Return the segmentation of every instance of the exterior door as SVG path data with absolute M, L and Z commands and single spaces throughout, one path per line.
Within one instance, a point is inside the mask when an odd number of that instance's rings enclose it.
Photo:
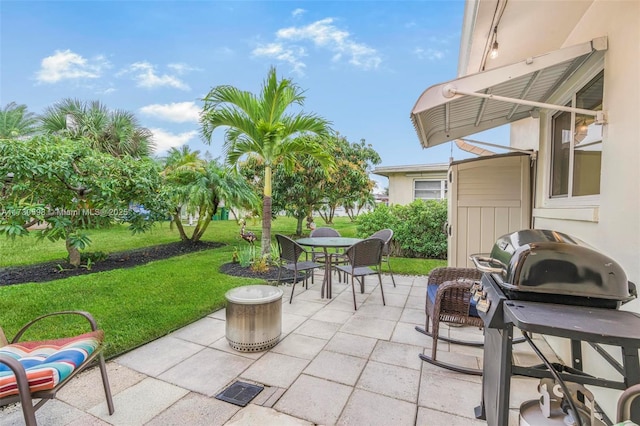
M 498 237 L 518 230 L 530 228 L 531 208 L 531 162 L 529 154 L 506 154 L 453 162 L 449 168 L 448 227 L 448 265 L 454 267 L 473 267 L 468 255 L 479 253 L 489 253 Z

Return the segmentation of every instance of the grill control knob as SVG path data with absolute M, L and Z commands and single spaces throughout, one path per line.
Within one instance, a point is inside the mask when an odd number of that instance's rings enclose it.
M 491 303 L 490 301 L 486 299 L 486 294 L 485 297 L 479 300 L 476 305 L 476 309 L 481 312 L 485 313 L 489 310 Z

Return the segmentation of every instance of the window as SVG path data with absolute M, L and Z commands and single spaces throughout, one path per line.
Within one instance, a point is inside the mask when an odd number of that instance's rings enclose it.
M 601 159 L 602 149 L 602 126 L 594 123 L 595 117 L 574 112 L 561 112 L 554 115 L 552 119 L 551 182 L 551 198 L 567 198 L 592 195 L 598 195 L 600 191 Z M 567 105 L 577 108 L 593 110 L 602 110 L 604 72 L 600 72 L 595 78 L 574 94 L 573 98 Z
M 423 199 L 427 200 L 432 199 L 442 199 L 446 198 L 447 186 L 447 180 L 414 180 L 414 199 Z

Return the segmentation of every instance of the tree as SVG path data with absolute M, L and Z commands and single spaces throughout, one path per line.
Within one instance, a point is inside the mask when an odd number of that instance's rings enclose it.
M 257 205 L 259 200 L 252 187 L 239 175 L 223 167 L 214 160 L 205 160 L 199 157 L 200 151 L 190 151 L 186 144 L 180 149 L 172 148 L 168 153 L 163 174 L 166 183 L 165 191 L 171 204 L 172 223 L 176 225 L 182 241 L 198 242 L 204 233 L 222 201 L 228 206 L 239 206 L 243 207 Z M 187 234 L 182 223 L 181 216 L 183 206 L 191 214 L 197 215 L 198 220 L 190 238 Z
M 354 220 L 361 208 L 373 202 L 372 190 L 376 184 L 368 177 L 373 165 L 379 164 L 381 160 L 377 152 L 363 139 L 358 143 L 351 143 L 345 138 L 338 135 L 332 145 L 333 149 L 332 155 L 336 163 L 335 172 L 331 174 L 325 185 L 325 205 L 319 209 L 320 215 L 327 224 L 331 224 L 337 207 L 344 206 L 350 218 Z
M 324 198 L 324 185 L 328 177 L 327 171 L 313 157 L 303 154 L 298 154 L 296 163 L 293 169 L 288 170 L 279 164 L 275 170 L 273 187 L 274 195 L 274 205 L 279 210 L 284 210 L 289 215 L 297 219 L 296 235 L 301 235 L 303 221 L 307 218 L 312 216 L 313 212 L 322 202 Z
M 297 219 L 296 235 L 302 235 L 302 226 L 304 219 L 312 215 L 313 210 L 322 202 L 324 195 L 322 188 L 327 178 L 327 171 L 311 156 L 297 153 L 294 165 L 291 169 L 287 169 L 281 162 L 273 169 L 272 198 L 272 212 L 284 212 Z M 250 156 L 239 164 L 240 172 L 246 180 L 250 184 L 259 192 L 263 186 L 264 163 L 261 159 L 254 156 Z M 309 138 L 314 136 L 300 136 Z M 277 217 L 273 213 L 272 218 Z
M 59 135 L 75 140 L 86 139 L 90 142 L 92 148 L 119 157 L 126 155 L 138 158 L 149 156 L 154 151 L 153 136 L 150 130 L 141 126 L 134 114 L 121 110 L 110 110 L 98 101 L 85 102 L 75 99 L 68 98 L 47 108 L 41 119 L 41 128 L 45 133 Z
M 27 137 L 35 134 L 37 131 L 38 117 L 33 113 L 28 111 L 26 105 L 19 105 L 14 102 L 11 102 L 4 107 L 0 112 L 0 139 L 13 139 Z
M 332 166 L 332 159 L 323 147 L 317 144 L 295 136 L 308 133 L 326 135 L 329 131 L 330 122 L 314 114 L 299 112 L 287 114 L 287 110 L 296 105 L 303 106 L 305 98 L 303 91 L 289 79 L 278 79 L 275 68 L 271 68 L 262 86 L 261 93 L 257 95 L 247 91 L 242 91 L 232 86 L 224 85 L 215 87 L 205 96 L 203 113 L 201 117 L 202 133 L 205 139 L 210 142 L 214 131 L 220 127 L 226 127 L 224 147 L 227 163 L 236 166 L 243 157 L 252 154 L 262 159 L 265 166 L 263 194 L 262 232 L 261 247 L 263 256 L 270 254 L 271 238 L 272 200 L 272 170 L 281 160 L 289 170 L 294 165 L 296 153 L 306 153 L 317 159 L 325 167 Z
M 46 227 L 38 233 L 40 238 L 47 238 L 52 241 L 64 239 L 71 264 L 75 266 L 80 264 L 80 251 L 92 242 L 83 231 L 92 227 L 105 225 L 115 221 L 128 222 L 133 232 L 143 232 L 151 227 L 154 221 L 164 217 L 167 210 L 160 193 L 161 180 L 158 167 L 151 159 L 135 159 L 129 156 L 118 158 L 92 149 L 89 142 L 81 139 L 74 141 L 59 136 L 43 135 L 27 140 L 0 140 L 0 176 L 7 176 L 1 191 L 0 204 L 0 233 L 10 238 L 27 235 L 30 227 L 39 223 Z M 149 213 L 144 215 L 130 208 L 131 204 L 142 205 Z

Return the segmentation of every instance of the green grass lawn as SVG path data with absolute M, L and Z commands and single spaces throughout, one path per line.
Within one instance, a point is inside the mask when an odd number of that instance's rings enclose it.
M 154 262 L 138 267 L 67 278 L 40 284 L 34 283 L 0 287 L 0 298 L 2 305 L 0 312 L 0 323 L 8 337 L 12 337 L 22 325 L 39 315 L 60 310 L 84 310 L 93 314 L 101 327 L 106 331 L 108 340 L 107 357 L 118 355 L 188 324 L 224 306 L 227 289 L 243 285 L 261 283 L 261 280 L 233 277 L 219 273 L 219 266 L 230 261 L 234 247 L 244 248 L 248 244 L 240 239 L 238 223 L 231 221 L 212 221 L 203 240 L 227 243 L 225 247 Z M 178 241 L 178 233 L 165 223 L 155 227 L 151 232 L 134 236 L 123 226 L 90 231 L 93 243 L 88 251 L 113 252 Z M 65 259 L 66 254 L 63 242 L 36 241 L 33 236 L 13 241 L 2 241 L 0 248 L 0 267 L 28 264 Z M 395 274 L 424 275 L 435 267 L 446 265 L 446 261 L 418 259 L 392 258 L 391 264 Z M 61 330 L 73 334 L 81 330 L 80 321 L 54 318 L 26 337 L 37 339 L 60 335 Z M 296 222 L 289 218 L 279 218 L 273 222 L 272 233 L 294 234 Z M 355 236 L 356 228 L 347 218 L 337 218 L 334 225 L 345 236 Z M 260 235 L 260 222 L 253 223 L 247 223 L 247 229 Z

